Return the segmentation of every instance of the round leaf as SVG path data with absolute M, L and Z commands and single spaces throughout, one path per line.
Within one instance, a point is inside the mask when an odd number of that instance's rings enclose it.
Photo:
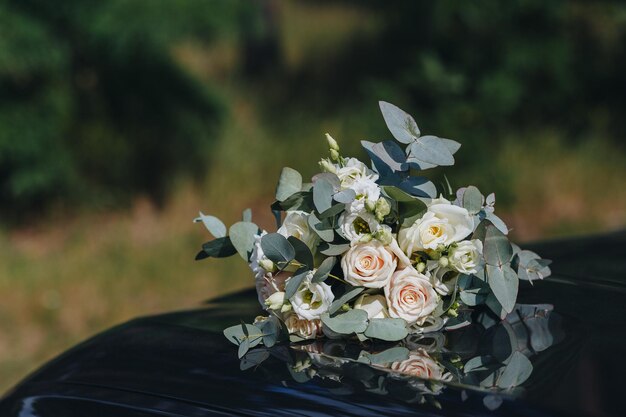
M 256 224 L 248 222 L 239 222 L 232 225 L 229 230 L 229 236 L 232 244 L 243 259 L 247 261 L 253 249 L 255 241 L 255 237 L 258 232 L 258 227 Z
M 323 314 L 321 318 L 323 323 L 332 331 L 341 334 L 363 333 L 368 326 L 368 314 L 363 310 L 354 309 L 341 314 L 339 314 L 334 317 L 330 317 L 327 313 Z

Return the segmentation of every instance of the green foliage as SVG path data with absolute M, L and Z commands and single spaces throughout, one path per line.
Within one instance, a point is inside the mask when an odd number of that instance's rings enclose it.
M 183 0 L 166 1 L 118 0 L 89 4 L 75 0 L 66 1 L 61 5 L 39 0 L 4 1 L 0 6 L 0 199 L 3 217 L 23 218 L 58 201 L 103 203 L 122 202 L 136 192 L 146 193 L 159 201 L 177 175 L 203 175 L 211 144 L 225 107 L 214 89 L 191 76 L 174 61 L 171 52 L 173 42 L 190 37 L 209 43 L 217 36 L 231 36 L 237 32 L 237 17 L 246 7 L 244 2 Z

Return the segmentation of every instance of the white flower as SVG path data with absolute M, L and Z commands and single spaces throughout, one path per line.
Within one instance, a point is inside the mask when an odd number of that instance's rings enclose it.
M 453 205 L 448 201 L 442 198 L 433 200 L 427 211 L 421 218 L 417 220 L 409 227 L 400 230 L 398 239 L 400 246 L 409 257 L 413 252 L 426 249 L 435 249 L 440 245 L 446 246 L 464 239 L 473 231 L 473 221 L 468 211 L 464 208 Z
M 288 315 L 284 321 L 287 328 L 289 334 L 294 334 L 304 339 L 312 339 L 322 334 L 322 327 L 321 320 L 317 319 L 312 320 L 300 319 L 297 315 L 292 313 Z
M 397 263 L 397 259 L 391 250 L 375 239 L 366 243 L 360 243 L 352 246 L 343 256 L 341 260 L 341 264 L 345 280 L 349 283 L 355 286 L 361 286 L 371 288 L 381 288 L 385 286 L 396 269 Z
M 459 272 L 466 274 L 473 274 L 477 273 L 480 266 L 483 246 L 481 241 L 477 239 L 473 240 L 467 241 L 462 241 L 452 248 L 449 255 L 449 262 L 451 266 Z
M 376 232 L 379 229 L 380 225 L 374 214 L 366 212 L 358 213 L 350 213 L 346 210 L 339 218 L 340 229 L 345 238 L 352 243 L 355 243 L 371 239 L 371 234 Z
M 334 299 L 334 295 L 330 286 L 322 282 L 318 283 L 310 282 L 315 271 L 310 271 L 307 275 L 294 295 L 289 300 L 292 305 L 293 311 L 297 314 L 299 318 L 308 320 L 319 319 L 329 308 Z
M 261 238 L 268 233 L 264 229 L 261 233 L 255 236 L 255 243 L 251 254 L 250 261 L 249 265 L 253 272 L 256 280 L 257 281 L 263 277 L 268 271 L 263 268 L 261 264 L 262 264 L 264 260 L 269 260 L 265 256 L 263 250 L 261 246 Z
M 410 324 L 416 323 L 421 324 L 435 309 L 438 303 L 439 299 L 427 276 L 417 272 L 413 267 L 408 267 L 394 273 L 385 288 L 385 293 L 389 310 L 390 316 L 396 318 L 402 318 Z
M 375 295 L 363 294 L 356 300 L 354 305 L 354 309 L 358 309 L 366 311 L 369 319 L 376 318 L 389 318 L 389 313 L 387 307 L 387 303 L 384 295 Z
M 285 299 L 285 293 L 281 291 L 274 293 L 268 297 L 265 301 L 265 305 L 266 305 L 268 309 L 275 310 L 280 310 L 282 307 L 284 303 Z
M 292 272 L 283 271 L 276 274 L 268 272 L 261 276 L 256 278 L 255 282 L 258 298 L 261 305 L 264 309 L 268 308 L 266 302 L 274 293 L 284 292 L 286 280 L 291 277 Z
M 370 169 L 362 162 L 355 158 L 348 158 L 343 162 L 345 162 L 343 167 L 337 167 L 337 175 L 343 189 L 352 188 L 355 181 L 362 179 L 367 179 L 374 182 L 378 179 L 378 175 Z
M 317 244 L 319 237 L 314 231 L 310 229 L 308 222 L 308 213 L 301 211 L 289 211 L 286 216 L 281 226 L 276 232 L 286 237 L 292 236 L 304 242 L 309 248 L 313 250 Z
M 380 196 L 380 188 L 377 183 L 373 180 L 368 178 L 361 178 L 354 181 L 349 188 L 355 191 L 356 195 L 356 200 L 351 204 L 362 204 L 365 206 L 366 202 L 371 202 L 374 208 Z

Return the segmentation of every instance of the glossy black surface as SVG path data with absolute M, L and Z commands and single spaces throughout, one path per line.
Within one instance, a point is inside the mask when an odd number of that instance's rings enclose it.
M 0 417 L 57 416 L 191 416 L 222 415 L 299 416 L 458 415 L 546 416 L 551 415 L 626 415 L 624 375 L 626 371 L 626 232 L 605 236 L 546 243 L 532 248 L 553 261 L 554 276 L 532 287 L 524 285 L 520 294 L 521 303 L 551 303 L 560 319 L 554 333 L 560 335 L 549 348 L 530 356 L 534 370 L 530 377 L 515 394 L 498 397 L 502 402 L 493 412 L 487 407 L 489 394 L 457 385 L 446 386 L 436 397 L 436 403 L 413 404 L 410 397 L 375 394 L 358 385 L 348 385 L 348 376 L 340 383 L 316 378 L 300 383 L 280 371 L 286 365 L 272 355 L 265 364 L 242 371 L 235 346 L 226 341 L 221 332 L 224 327 L 238 323 L 240 318 L 250 319 L 259 313 L 256 296 L 250 291 L 216 300 L 204 309 L 138 319 L 112 329 L 85 342 L 53 361 L 8 393 L 0 402 Z M 469 339 L 459 330 L 448 334 L 451 339 Z

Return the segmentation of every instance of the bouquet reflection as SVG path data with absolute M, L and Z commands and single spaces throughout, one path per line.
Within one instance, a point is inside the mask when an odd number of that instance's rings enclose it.
M 413 335 L 395 344 L 322 339 L 306 344 L 277 345 L 272 348 L 259 347 L 251 350 L 241 359 L 241 370 L 263 370 L 269 378 L 278 379 L 282 384 L 313 383 L 325 387 L 334 395 L 349 395 L 363 392 L 387 396 L 411 403 L 428 404 L 441 408 L 437 397 L 450 386 L 459 393 L 463 401 L 474 395 L 481 396 L 485 406 L 490 409 L 498 408 L 506 396 L 517 396 L 524 392 L 523 386 L 533 372 L 533 361 L 564 338 L 560 316 L 554 312 L 551 305 L 519 305 L 503 320 L 495 319 L 487 312 L 477 314 L 471 325 L 452 331 Z

